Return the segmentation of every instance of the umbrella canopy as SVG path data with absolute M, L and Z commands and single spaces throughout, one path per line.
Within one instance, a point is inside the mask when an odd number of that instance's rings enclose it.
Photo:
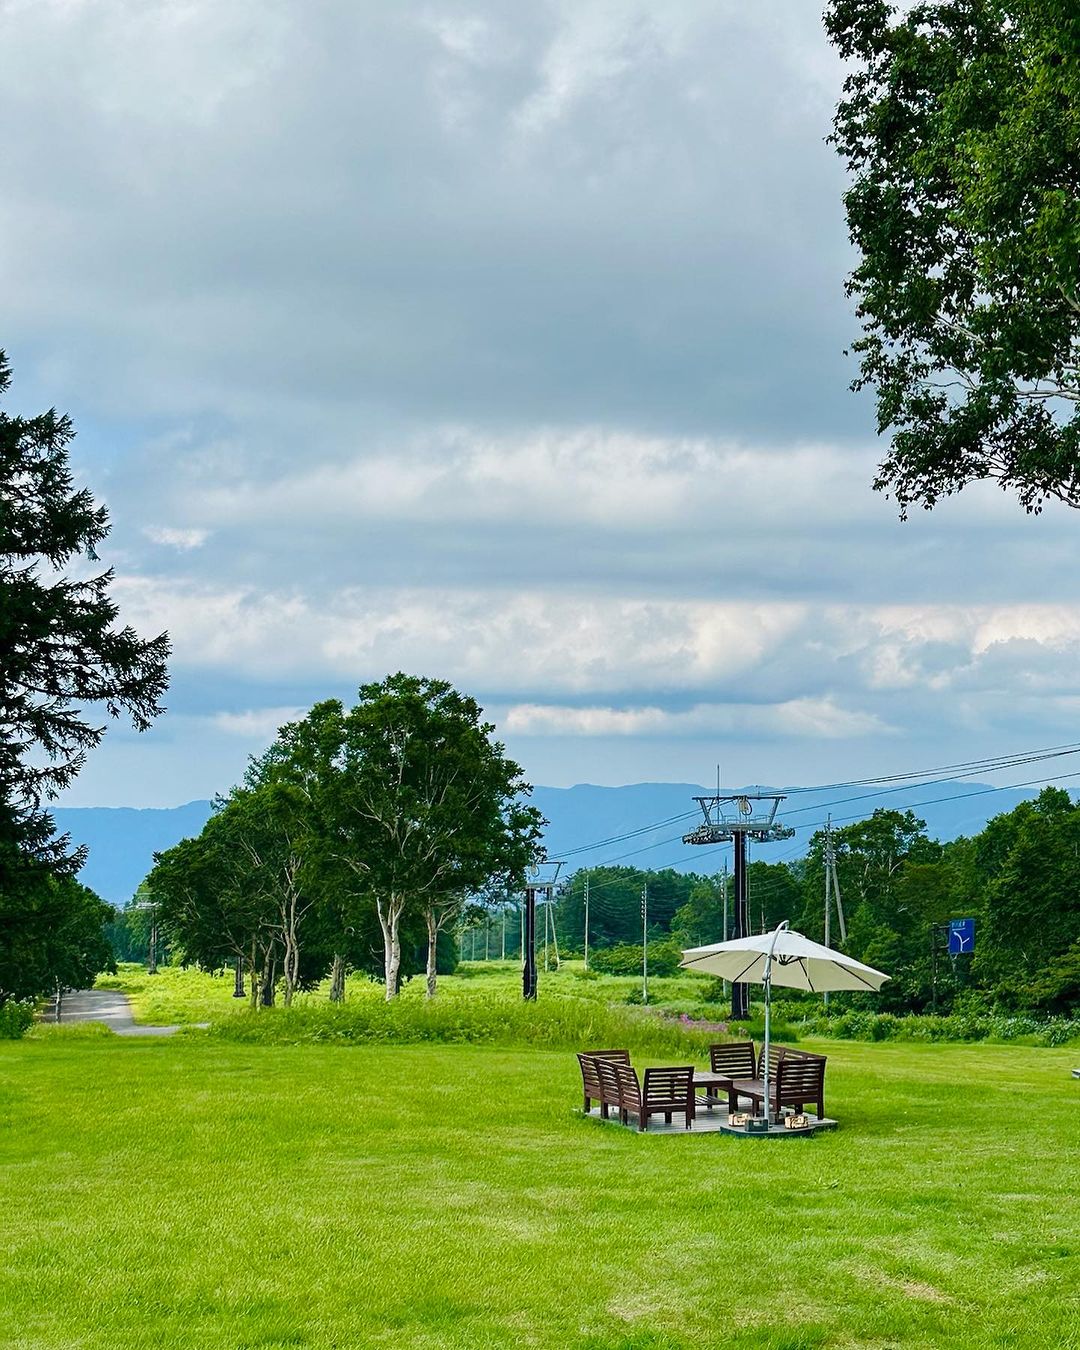
M 779 930 L 683 951 L 682 967 L 720 976 L 734 982 L 765 984 L 767 966 L 771 983 L 815 992 L 846 990 L 878 991 L 889 976 L 866 965 L 845 954 L 811 940 L 800 933 L 782 926 Z
M 770 1069 L 770 1021 L 772 984 L 818 992 L 841 990 L 876 990 L 890 977 L 840 952 L 806 938 L 803 934 L 789 929 L 786 919 L 774 931 L 683 951 L 682 967 L 720 976 L 733 982 L 758 983 L 764 985 L 765 1025 L 763 1065 L 765 1122 L 768 1128 L 771 1121 L 769 1091 Z

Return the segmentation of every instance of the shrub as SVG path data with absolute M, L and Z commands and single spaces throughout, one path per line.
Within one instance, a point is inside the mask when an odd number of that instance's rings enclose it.
M 21 1038 L 34 1022 L 34 1006 L 31 1002 L 10 1000 L 0 1006 L 0 1039 L 16 1040 Z
M 597 950 L 590 960 L 596 971 L 617 975 L 637 975 L 641 973 L 643 962 L 643 948 L 641 944 L 620 944 L 609 948 Z M 648 969 L 650 974 L 659 977 L 677 975 L 680 971 L 681 949 L 671 941 L 657 941 L 648 945 Z
M 919 1014 L 903 1015 L 858 1010 L 844 1012 L 830 1017 L 821 1013 L 803 1018 L 798 1025 L 804 1035 L 871 1041 L 893 1040 L 917 1042 L 974 1042 L 988 1039 L 1006 1041 L 1021 1039 L 1038 1045 L 1059 1046 L 1080 1038 L 1080 1020 L 1063 1017 L 1041 1018 L 1029 1015 L 966 1012 L 943 1016 Z

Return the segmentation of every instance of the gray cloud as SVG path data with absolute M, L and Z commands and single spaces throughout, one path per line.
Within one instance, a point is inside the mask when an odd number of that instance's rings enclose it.
M 533 777 L 547 780 L 705 777 L 719 757 L 735 777 L 812 781 L 897 766 L 924 747 L 929 761 L 1072 737 L 1077 649 L 1076 524 L 1064 510 L 1028 521 L 999 493 L 977 490 L 901 527 L 891 504 L 869 491 L 876 456 L 867 401 L 847 392 L 852 368 L 841 352 L 856 330 L 842 287 L 850 257 L 841 215 L 842 170 L 824 141 L 841 76 L 812 7 L 799 0 L 611 4 L 604 0 L 404 6 L 297 0 L 41 2 L 7 7 L 0 61 L 0 115 L 10 129 L 0 228 L 0 278 L 19 406 L 66 406 L 80 427 L 75 464 L 111 507 L 123 611 L 148 632 L 170 626 L 177 646 L 171 715 L 147 737 L 112 736 L 75 790 L 81 801 L 206 795 L 235 777 L 279 714 L 404 665 L 467 683 L 496 710 Z

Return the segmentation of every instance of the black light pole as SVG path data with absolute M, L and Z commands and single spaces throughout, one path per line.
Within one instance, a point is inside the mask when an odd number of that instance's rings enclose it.
M 525 893 L 524 930 L 523 995 L 524 1000 L 535 1000 L 537 995 L 537 976 L 535 942 L 536 906 L 536 887 L 528 886 Z
M 242 963 L 241 958 L 237 956 L 235 964 L 235 980 L 233 998 L 245 998 L 245 993 Z
M 733 940 L 749 936 L 749 907 L 747 887 L 746 835 L 744 831 L 737 831 L 733 833 L 734 915 L 734 927 Z M 731 1016 L 733 1020 L 746 1020 L 749 1012 L 749 993 L 747 984 L 739 982 L 732 984 Z

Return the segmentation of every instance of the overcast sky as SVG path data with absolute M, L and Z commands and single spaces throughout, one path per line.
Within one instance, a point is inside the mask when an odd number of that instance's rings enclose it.
M 124 617 L 147 636 L 168 628 L 175 646 L 168 713 L 148 735 L 114 728 L 64 804 L 169 805 L 229 788 L 282 719 L 396 669 L 448 678 L 480 698 L 535 783 L 706 781 L 812 783 L 919 768 L 1079 739 L 1077 515 L 1061 509 L 1032 520 L 997 489 L 974 490 L 904 524 L 870 482 L 880 455 L 869 397 L 852 395 L 843 169 L 824 140 L 842 76 L 810 0 L 706 0 L 384 4 L 341 0 L 0 0 L 0 120 L 7 130 L 0 214 L 1 339 L 16 372 L 9 409 L 64 408 L 76 421 L 75 465 L 113 514 L 109 549 Z

